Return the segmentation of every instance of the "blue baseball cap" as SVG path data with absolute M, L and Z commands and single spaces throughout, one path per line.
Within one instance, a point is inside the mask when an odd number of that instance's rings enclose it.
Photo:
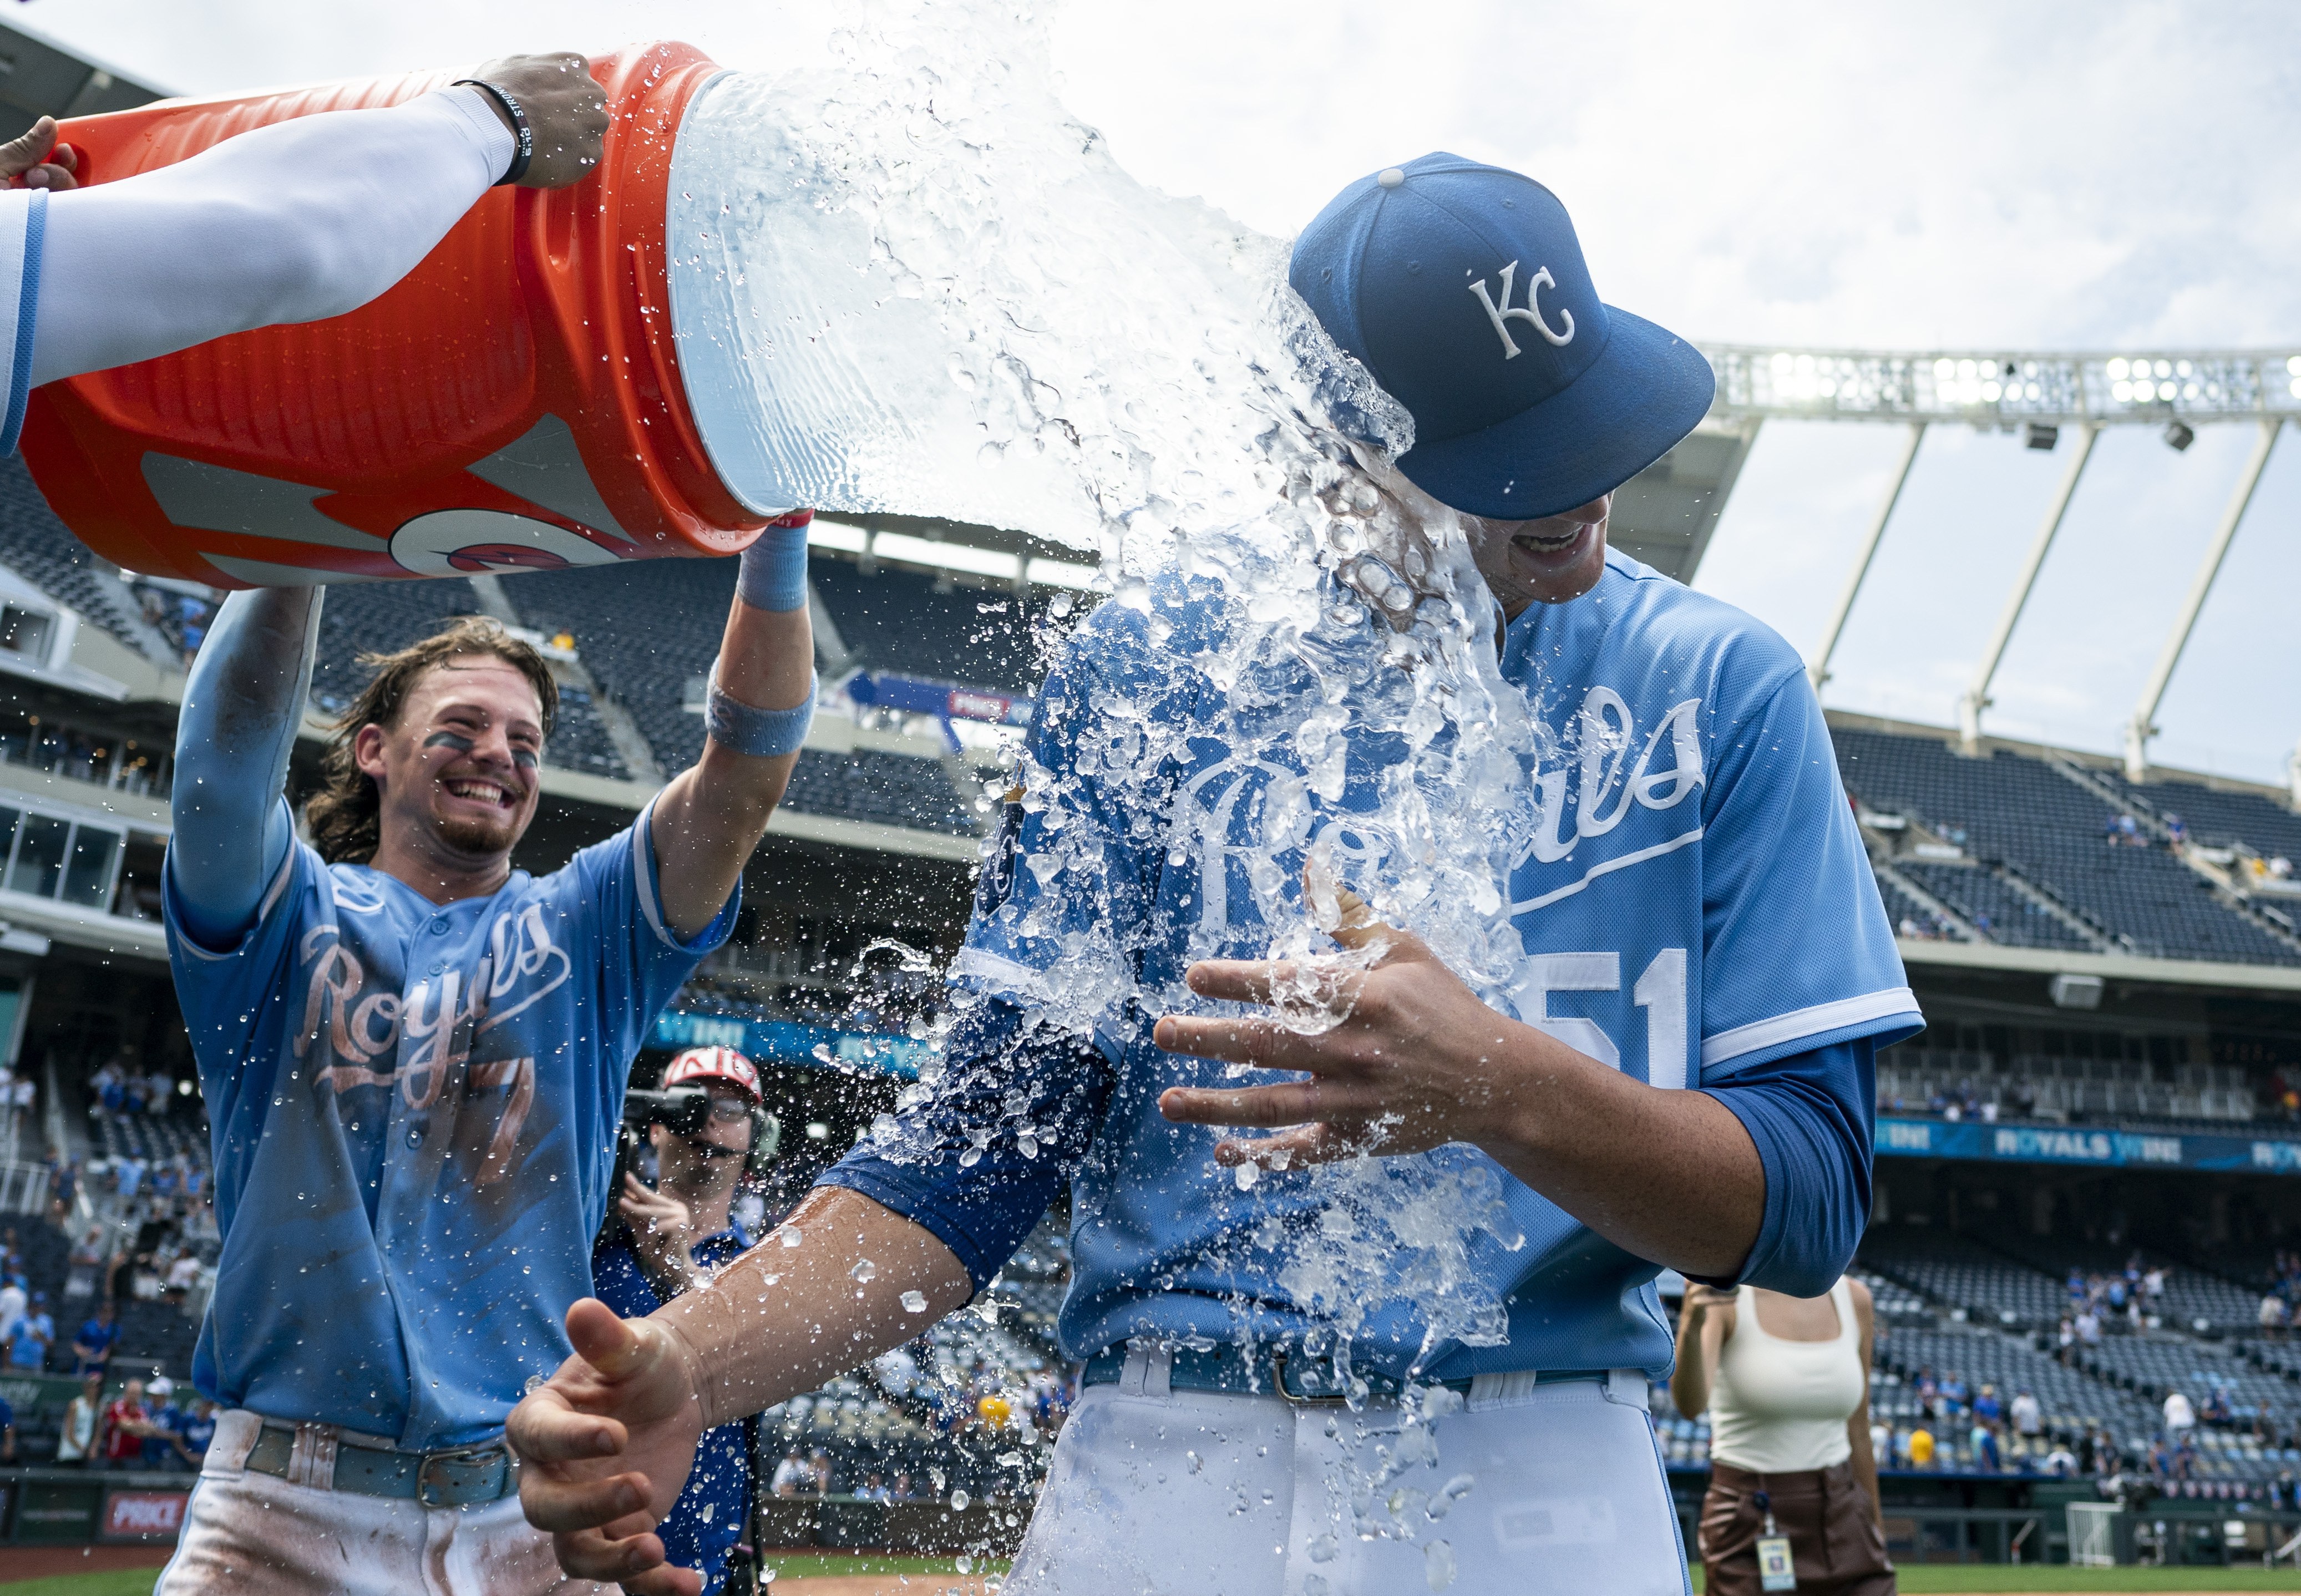
M 1525 521 L 1571 510 L 1617 488 L 1662 455 L 1702 421 L 1714 395 L 1715 377 L 1700 352 L 1661 328 L 1600 302 L 1565 207 L 1546 188 L 1520 174 L 1438 152 L 1350 185 L 1301 234 L 1293 254 L 1289 280 L 1336 344 L 1355 356 L 1413 418 L 1416 441 L 1397 464 L 1418 487 L 1451 507 L 1486 518 Z

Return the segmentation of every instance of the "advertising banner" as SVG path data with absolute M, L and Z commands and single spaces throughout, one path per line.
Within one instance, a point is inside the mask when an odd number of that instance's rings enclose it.
M 2148 1168 L 2301 1174 L 2301 1141 L 2230 1133 L 2137 1132 L 2095 1127 L 1887 1117 L 1876 1123 L 1874 1147 L 1878 1155 L 2087 1166 L 2111 1168 Z

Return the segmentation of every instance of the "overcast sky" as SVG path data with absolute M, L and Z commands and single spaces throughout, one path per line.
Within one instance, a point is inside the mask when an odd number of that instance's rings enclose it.
M 1067 100 L 1141 180 L 1209 200 L 1260 230 L 1288 236 L 1351 177 L 1438 147 L 1527 171 L 1571 209 L 1602 296 L 1694 339 L 1862 347 L 2100 349 L 2301 346 L 2301 11 L 2286 4 L 1583 4 L 1507 1 L 1075 0 L 1054 25 Z M 161 86 L 189 93 L 471 61 L 515 48 L 602 49 L 636 38 L 683 37 L 732 66 L 773 70 L 819 57 L 836 5 L 612 0 L 23 0 L 8 16 Z M 2184 455 L 2138 427 L 2105 434 L 1996 686 L 1992 729 L 2081 748 L 2113 749 L 2251 444 L 2250 429 L 2208 429 Z M 1830 705 L 1946 725 L 2063 462 L 2000 437 L 1939 428 L 1929 436 L 1824 695 Z M 2160 715 L 2162 763 L 2280 782 L 2301 724 L 2301 441 L 2288 429 Z M 1698 581 L 1812 648 L 1900 445 L 1895 428 L 1775 424 L 1761 436 Z

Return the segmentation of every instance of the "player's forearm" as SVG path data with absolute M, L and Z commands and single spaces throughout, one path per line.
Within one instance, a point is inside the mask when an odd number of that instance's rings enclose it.
M 1622 1249 L 1702 1280 L 1736 1277 L 1758 1238 L 1765 1212 L 1766 1179 L 1756 1147 L 1736 1116 L 1704 1093 L 1655 1089 L 1607 1067 L 1541 1032 L 1519 1027 L 1510 1088 L 1497 1108 L 1495 1131 L 1478 1144 L 1510 1173 Z
M 53 196 L 48 204 L 38 299 L 32 383 L 147 359 L 235 331 L 340 315 L 375 297 L 413 269 L 506 169 L 513 143 L 478 90 L 464 87 L 426 96 L 397 107 L 324 113 L 251 130 L 169 167 Z
M 674 1332 L 691 1372 L 707 1426 L 728 1423 L 807 1391 L 917 1335 L 972 1297 L 973 1284 L 957 1258 L 930 1233 L 852 1191 L 819 1187 L 766 1239 L 703 1289 L 684 1295 L 652 1316 Z M 916 1312 L 901 1300 L 914 1291 L 925 1301 Z
M 654 831 L 667 922 L 682 938 L 699 935 L 726 903 L 790 779 L 811 718 L 815 682 L 814 648 L 807 603 L 806 527 L 770 527 L 744 556 L 708 693 L 706 743 L 699 763 L 670 784 L 656 805 Z
M 288 588 L 233 594 L 224 602 L 189 674 L 180 723 L 171 803 L 173 825 L 169 863 L 181 903 L 198 920 L 195 932 L 229 934 L 250 919 L 289 840 L 281 793 L 311 673 L 322 597 L 318 588 Z

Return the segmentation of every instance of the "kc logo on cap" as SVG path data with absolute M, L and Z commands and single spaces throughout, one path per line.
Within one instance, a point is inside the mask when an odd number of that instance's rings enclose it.
M 1664 454 L 1703 419 L 1715 385 L 1701 354 L 1659 327 L 1600 302 L 1567 210 L 1547 188 L 1515 172 L 1438 152 L 1351 184 L 1304 230 L 1294 248 L 1289 279 L 1336 345 L 1359 361 L 1413 419 L 1415 439 L 1397 465 L 1427 493 L 1460 510 L 1499 520 L 1531 520 L 1575 508 L 1610 492 Z
M 1540 286 L 1556 287 L 1548 267 L 1542 268 L 1528 280 L 1526 305 L 1510 307 L 1513 275 L 1520 263 L 1514 259 L 1501 272 L 1502 293 L 1500 308 L 1488 292 L 1486 279 L 1482 278 L 1470 285 L 1501 338 L 1506 358 L 1515 358 L 1520 352 L 1506 324 L 1510 319 L 1523 319 L 1555 347 L 1563 347 L 1571 342 L 1575 333 L 1575 323 L 1570 311 L 1561 311 L 1564 330 L 1554 332 L 1542 319 L 1535 306 L 1535 294 Z

